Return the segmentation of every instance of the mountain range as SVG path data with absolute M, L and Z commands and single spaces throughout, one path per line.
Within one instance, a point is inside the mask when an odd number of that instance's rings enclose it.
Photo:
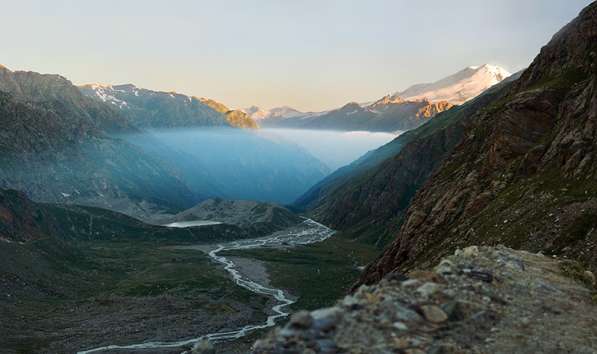
M 207 126 L 214 127 L 230 126 L 244 128 L 256 128 L 257 124 L 252 119 L 241 112 L 230 110 L 222 104 L 209 100 L 181 94 L 174 92 L 162 92 L 139 88 L 132 84 L 116 85 L 87 84 L 79 87 L 86 96 L 97 98 L 116 107 L 125 115 L 131 123 L 141 128 L 163 128 Z
M 194 205 L 205 198 L 260 199 L 281 202 L 290 202 L 327 173 L 326 167 L 314 157 L 293 145 L 264 138 L 238 127 L 256 127 L 255 123 L 241 111 L 219 111 L 197 99 L 184 95 L 140 89 L 132 85 L 114 86 L 85 86 L 78 88 L 62 76 L 10 70 L 3 67 L 0 71 L 0 150 L 0 187 L 21 190 L 36 201 L 81 204 L 108 208 L 146 219 L 156 214 L 178 212 Z M 161 134 L 167 129 L 185 128 L 180 134 L 191 134 L 181 141 L 172 138 L 172 134 Z M 204 140 L 193 139 L 190 127 L 205 133 L 208 128 L 213 134 L 203 134 Z M 238 176 L 253 176 L 249 180 Z M 183 152 L 179 144 L 186 144 Z
M 323 112 L 311 113 L 303 113 L 289 107 L 280 107 L 267 111 L 255 106 L 243 110 L 265 127 L 338 130 L 350 131 L 359 130 L 392 132 L 409 130 L 418 127 L 437 114 L 450 108 L 455 105 L 459 105 L 477 96 L 490 87 L 500 82 L 512 74 L 498 66 L 486 64 L 478 67 L 468 67 L 454 74 L 432 83 L 418 84 L 412 86 L 401 92 L 386 96 L 374 102 L 361 104 L 354 102 L 349 103 L 340 108 Z
M 440 112 L 452 107 L 451 103 L 445 102 L 432 103 L 426 100 L 414 101 L 405 101 L 398 97 L 392 98 L 387 96 L 364 108 L 356 102 L 346 104 L 341 108 L 317 115 L 262 121 L 262 125 L 268 127 L 278 127 L 304 129 L 317 129 L 351 131 L 373 131 L 392 132 L 409 130 L 422 124 Z
M 244 128 L 258 128 L 258 123 L 266 127 L 338 130 L 352 131 L 356 130 L 385 131 L 409 130 L 417 127 L 438 113 L 469 100 L 511 75 L 507 70 L 495 65 L 484 64 L 480 66 L 470 66 L 456 73 L 432 83 L 416 84 L 403 91 L 388 95 L 372 103 L 360 104 L 351 102 L 337 109 L 321 112 L 302 112 L 287 106 L 278 107 L 267 110 L 254 106 L 239 110 L 233 110 L 221 103 L 209 98 L 198 98 L 173 92 L 162 92 L 136 88 L 133 84 L 115 85 L 88 84 L 80 86 L 81 91 L 88 96 L 96 97 L 122 110 L 136 126 L 156 128 L 184 126 L 222 126 L 227 125 Z M 161 119 L 165 114 L 173 118 L 167 120 Z

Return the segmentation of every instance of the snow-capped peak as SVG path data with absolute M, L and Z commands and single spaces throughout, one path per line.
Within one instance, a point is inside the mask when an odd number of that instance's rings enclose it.
M 396 94 L 407 100 L 422 99 L 426 98 L 432 102 L 443 101 L 447 101 L 453 104 L 461 104 L 475 97 L 490 87 L 496 84 L 512 74 L 498 65 L 483 64 L 479 66 L 470 66 L 454 74 L 432 83 L 418 84 L 410 87 L 403 91 Z
M 174 91 L 155 91 L 139 88 L 132 84 L 119 84 L 117 85 L 96 83 L 81 85 L 80 88 L 87 96 L 94 96 L 105 102 L 110 103 L 122 109 L 128 107 L 133 96 L 137 97 L 144 96 L 164 96 L 174 100 L 184 100 L 185 103 L 192 104 L 194 97 L 178 93 Z
M 481 66 L 469 67 L 475 70 L 482 70 L 486 72 L 491 75 L 493 75 L 500 81 L 507 77 L 508 77 L 512 74 L 511 73 L 505 69 L 501 67 L 496 65 L 485 64 Z

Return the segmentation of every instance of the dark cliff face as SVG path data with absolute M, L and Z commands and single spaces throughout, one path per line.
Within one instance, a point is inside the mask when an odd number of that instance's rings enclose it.
M 547 252 L 577 259 L 595 269 L 597 265 L 596 229 L 597 225 L 597 131 L 597 2 L 586 7 L 576 19 L 555 35 L 548 45 L 543 48 L 530 67 L 498 98 L 486 103 L 477 118 L 467 122 L 462 140 L 441 166 L 416 194 L 396 238 L 379 259 L 367 268 L 360 280 L 364 283 L 375 282 L 394 269 L 405 270 L 430 264 L 446 253 L 470 244 L 505 244 L 511 247 Z

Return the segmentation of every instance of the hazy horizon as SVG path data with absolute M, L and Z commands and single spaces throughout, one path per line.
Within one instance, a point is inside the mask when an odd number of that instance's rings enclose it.
M 192 1 L 104 1 L 100 3 L 69 1 L 4 1 L 0 3 L 6 11 L 0 16 L 5 45 L 12 50 L 0 57 L 0 63 L 12 70 L 27 70 L 64 75 L 76 84 L 95 83 L 119 84 L 131 83 L 144 88 L 212 98 L 234 108 L 243 108 L 254 105 L 266 108 L 285 105 L 306 111 L 319 111 L 338 107 L 350 101 L 369 101 L 416 83 L 433 81 L 469 66 L 487 63 L 499 65 L 514 73 L 527 66 L 552 34 L 572 19 L 590 0 L 574 0 L 477 2 L 461 0 L 461 7 L 441 1 L 408 2 L 402 1 L 324 1 L 284 2 L 265 0 L 251 4 L 239 0 L 224 2 Z

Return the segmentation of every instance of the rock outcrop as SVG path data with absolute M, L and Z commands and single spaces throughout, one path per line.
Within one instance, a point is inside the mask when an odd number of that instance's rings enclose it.
M 250 117 L 247 113 L 241 110 L 234 110 L 229 108 L 223 104 L 212 99 L 205 98 L 201 98 L 200 101 L 204 104 L 210 107 L 216 111 L 224 115 L 225 118 L 230 125 L 234 127 L 241 128 L 246 128 L 255 129 L 259 127 L 256 121 Z
M 273 331 L 254 345 L 253 354 L 343 353 L 544 353 L 595 353 L 597 349 L 597 300 L 594 274 L 584 270 L 576 262 L 557 259 L 504 247 L 482 247 L 470 246 L 444 259 L 431 271 L 414 271 L 405 276 L 398 273 L 390 273 L 376 285 L 360 287 L 353 295 L 346 296 L 333 307 L 310 312 L 302 311 L 294 314 L 288 324 Z

